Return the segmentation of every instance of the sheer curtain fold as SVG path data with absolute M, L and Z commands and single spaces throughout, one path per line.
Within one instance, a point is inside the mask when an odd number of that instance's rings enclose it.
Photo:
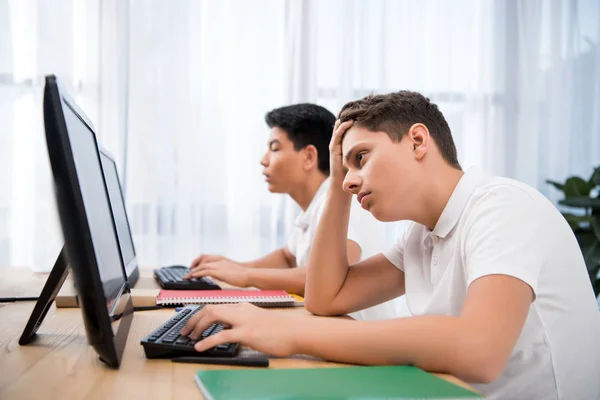
M 2 184 L 0 190 L 0 266 L 26 266 L 38 270 L 48 270 L 53 264 L 63 243 L 54 201 L 51 177 L 46 148 L 41 109 L 44 74 L 55 73 L 62 77 L 62 81 L 92 120 L 97 121 L 98 63 L 98 2 L 33 1 L 2 0 L 0 5 L 0 173 Z
M 492 173 L 517 178 L 538 188 L 554 201 L 560 196 L 544 180 L 561 180 L 573 174 L 587 176 L 600 159 L 600 4 L 592 0 L 553 1 L 545 0 L 442 1 L 374 0 L 198 1 L 154 2 L 143 0 L 0 0 L 0 233 L 0 264 L 50 268 L 62 242 L 55 208 L 41 116 L 42 76 L 55 72 L 96 125 L 100 143 L 115 156 L 125 187 L 126 199 L 140 261 L 144 266 L 188 262 L 199 252 L 226 253 L 241 260 L 258 256 L 283 244 L 299 208 L 285 196 L 267 193 L 259 163 L 269 132 L 263 121 L 265 112 L 284 104 L 315 101 L 336 114 L 344 103 L 367 94 L 407 89 L 421 91 L 440 106 L 452 129 L 464 169 L 476 164 Z M 368 252 L 380 251 L 393 243 L 403 224 L 381 224 L 364 215 L 369 234 Z

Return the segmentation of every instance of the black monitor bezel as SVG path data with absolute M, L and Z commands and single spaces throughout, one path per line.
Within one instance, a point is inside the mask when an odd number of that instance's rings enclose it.
M 98 146 L 93 129 L 85 116 L 60 86 L 55 76 L 51 75 L 46 77 L 43 104 L 46 139 L 51 168 L 54 178 L 55 194 L 67 253 L 74 279 L 89 344 L 94 347 L 101 360 L 111 367 L 119 368 L 133 315 L 133 308 L 129 286 L 120 257 L 124 281 L 120 298 L 115 302 L 124 304 L 118 315 L 109 315 L 105 296 L 88 223 L 62 106 L 64 102 L 94 134 L 97 161 L 102 169 Z M 113 331 L 111 323 L 116 318 L 120 319 L 116 335 Z M 114 240 L 118 243 L 116 228 L 113 221 Z M 105 192 L 110 206 L 105 180 L 104 182 Z

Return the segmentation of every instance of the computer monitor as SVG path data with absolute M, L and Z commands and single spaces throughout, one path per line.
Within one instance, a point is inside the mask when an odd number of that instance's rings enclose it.
M 133 239 L 127 214 L 125 202 L 119 177 L 116 163 L 106 150 L 100 149 L 100 155 L 109 197 L 113 214 L 114 222 L 116 226 L 118 240 L 120 247 L 122 259 L 128 281 L 131 287 L 135 286 L 139 278 L 139 271 Z
M 72 271 L 89 344 L 93 346 L 102 361 L 116 369 L 120 364 L 133 314 L 133 307 L 128 283 L 125 275 L 110 203 L 104 178 L 96 136 L 87 118 L 61 88 L 54 76 L 47 76 L 44 93 L 44 118 L 47 146 L 54 179 L 56 197 L 68 261 Z

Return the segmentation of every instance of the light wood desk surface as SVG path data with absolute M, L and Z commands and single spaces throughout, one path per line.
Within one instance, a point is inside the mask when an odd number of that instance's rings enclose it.
M 228 369 L 241 367 L 172 363 L 168 360 L 147 360 L 139 341 L 174 314 L 172 309 L 136 312 L 131 326 L 120 369 L 114 370 L 107 367 L 99 360 L 95 352 L 87 343 L 80 310 L 76 308 L 51 309 L 40 327 L 37 340 L 28 346 L 19 346 L 18 341 L 35 302 L 0 303 L 0 399 L 110 399 L 114 398 L 149 399 L 176 399 L 203 398 L 192 378 L 198 369 Z M 0 297 L 19 296 L 38 296 L 47 275 L 33 273 L 25 269 L 3 269 L 0 284 Z M 322 361 L 289 358 L 271 360 L 270 368 L 316 368 L 341 366 L 346 365 Z M 468 388 L 470 387 L 450 375 L 438 374 L 442 378 Z M 285 311 L 309 315 L 302 307 Z M 144 271 L 144 278 L 150 275 Z

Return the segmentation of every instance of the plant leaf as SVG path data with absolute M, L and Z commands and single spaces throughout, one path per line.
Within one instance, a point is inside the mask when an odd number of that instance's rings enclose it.
M 600 242 L 596 241 L 595 242 L 586 247 L 582 247 L 582 251 L 588 272 L 594 269 L 600 264 Z
M 596 237 L 595 234 L 590 231 L 578 231 L 575 235 L 582 252 L 586 266 L 594 291 L 597 296 L 600 292 L 600 280 L 597 276 L 600 271 L 600 243 Z
M 578 243 L 583 255 L 586 260 L 586 264 L 587 266 L 586 252 L 593 250 L 593 248 L 597 242 L 595 235 L 589 230 L 584 230 L 586 231 L 582 231 L 574 232 Z
M 546 184 L 547 183 L 554 186 L 557 189 L 561 191 L 564 191 L 564 185 L 558 182 L 549 180 L 546 180 Z
M 600 167 L 596 167 L 589 180 L 588 183 L 594 186 L 596 186 L 600 185 Z
M 594 185 L 586 181 L 579 177 L 574 176 L 569 178 L 565 181 L 563 190 L 566 198 L 573 197 L 578 197 L 585 196 L 589 197 L 590 192 Z
M 587 247 L 592 244 L 596 241 L 595 235 L 591 232 L 586 230 L 587 231 L 583 231 L 577 232 L 575 234 L 576 238 L 581 248 Z
M 598 275 L 600 272 L 600 265 L 598 265 L 595 269 L 589 270 L 588 271 L 589 277 L 592 284 L 593 289 L 596 296 L 597 298 L 600 293 L 600 278 L 599 280 Z
M 587 223 L 587 224 L 591 223 L 591 221 L 592 217 L 587 215 L 579 216 L 581 215 L 576 215 L 568 213 L 564 213 L 561 215 L 563 215 L 569 224 L 571 228 L 574 232 L 583 228 L 581 225 L 583 223 Z
M 585 208 L 600 209 L 600 198 L 592 198 L 583 196 L 581 197 L 571 197 L 563 199 L 558 202 L 559 204 L 572 207 Z
M 600 242 L 600 215 L 594 215 L 592 216 L 591 217 L 590 224 L 593 232 L 597 240 Z

